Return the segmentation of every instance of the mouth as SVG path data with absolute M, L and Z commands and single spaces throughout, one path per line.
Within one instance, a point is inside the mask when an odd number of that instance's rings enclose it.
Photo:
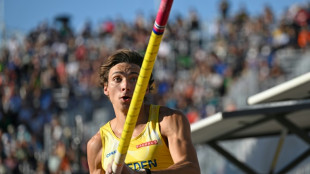
M 132 98 L 128 96 L 124 96 L 120 98 L 122 99 L 121 100 L 124 102 L 130 102 Z

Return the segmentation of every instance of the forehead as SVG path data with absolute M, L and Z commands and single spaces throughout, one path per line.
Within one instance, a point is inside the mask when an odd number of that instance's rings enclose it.
M 117 64 L 111 68 L 109 74 L 111 75 L 117 73 L 127 73 L 125 74 L 134 73 L 139 73 L 140 69 L 140 67 L 138 65 L 130 63 L 121 63 Z

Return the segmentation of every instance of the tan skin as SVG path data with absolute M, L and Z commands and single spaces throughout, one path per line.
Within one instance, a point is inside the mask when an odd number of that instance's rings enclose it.
M 160 107 L 159 116 L 159 120 L 161 133 L 169 148 L 174 164 L 167 169 L 158 171 L 152 171 L 152 174 L 169 174 L 200 174 L 200 170 L 196 152 L 191 140 L 190 124 L 185 116 L 181 112 L 164 107 Z M 114 108 L 116 117 L 110 121 L 111 127 L 117 137 L 121 137 L 121 133 L 123 129 L 128 110 L 140 69 L 139 65 L 124 63 L 119 63 L 110 69 L 108 81 L 104 88 L 104 92 L 109 98 Z M 96 174 L 113 173 L 111 167 L 108 167 L 107 171 L 103 171 L 101 162 L 102 148 L 100 133 L 98 131 L 89 141 L 87 145 L 87 154 L 90 174 Z M 149 108 L 149 105 L 145 105 L 143 104 L 141 108 L 139 116 L 132 137 L 138 136 L 143 130 L 146 125 Z M 144 171 L 135 171 L 131 169 L 126 165 L 123 165 L 122 174 L 147 173 Z M 123 97 L 125 96 L 129 96 L 129 98 Z

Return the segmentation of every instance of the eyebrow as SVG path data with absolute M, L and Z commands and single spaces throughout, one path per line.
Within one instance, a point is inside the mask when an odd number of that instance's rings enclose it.
M 112 75 L 117 74 L 126 74 L 122 71 L 115 71 L 117 72 L 113 72 Z M 130 72 L 129 75 L 135 74 L 138 75 L 140 74 L 137 72 Z

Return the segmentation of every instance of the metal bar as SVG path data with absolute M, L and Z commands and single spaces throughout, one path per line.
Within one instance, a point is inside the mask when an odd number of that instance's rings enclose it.
M 263 118 L 253 122 L 254 123 L 245 124 L 244 126 L 237 128 L 234 130 L 230 131 L 230 132 L 216 138 L 216 140 L 222 140 L 226 139 L 226 138 L 231 136 L 236 133 L 249 128 L 254 127 L 252 126 L 258 125 L 271 120 L 274 119 L 274 116 L 270 115 L 268 115 Z
M 284 126 L 289 130 L 295 134 L 303 140 L 310 145 L 310 138 L 308 134 L 293 123 L 286 118 L 282 116 L 279 116 L 275 118 L 278 122 Z
M 297 165 L 305 159 L 310 156 L 310 147 L 309 149 L 296 158 L 290 163 L 278 172 L 276 172 L 280 174 L 284 173 L 287 173 Z
M 287 129 L 283 129 L 281 135 L 281 137 L 279 139 L 275 154 L 270 168 L 269 174 L 273 174 L 278 160 L 281 149 L 282 149 L 284 140 L 287 134 Z
M 256 172 L 244 163 L 241 162 L 237 159 L 224 149 L 218 145 L 217 144 L 216 142 L 212 141 L 213 142 L 209 142 L 208 145 L 210 146 L 219 153 L 221 154 L 227 159 L 240 169 L 246 173 L 249 174 L 254 174 L 258 173 Z

